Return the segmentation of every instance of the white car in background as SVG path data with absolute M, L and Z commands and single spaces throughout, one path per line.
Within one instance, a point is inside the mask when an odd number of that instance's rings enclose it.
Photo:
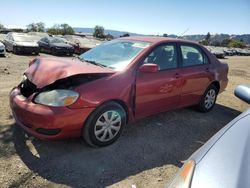
M 1 56 L 5 56 L 5 51 L 6 53 L 5 46 L 4 44 L 0 42 L 0 54 Z

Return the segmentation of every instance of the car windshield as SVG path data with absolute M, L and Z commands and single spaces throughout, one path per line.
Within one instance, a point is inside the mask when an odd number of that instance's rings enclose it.
M 32 39 L 33 38 L 27 35 L 15 35 L 17 36 L 14 35 L 13 37 L 14 41 L 19 42 L 34 42 L 34 40 Z
M 66 42 L 62 39 L 58 38 L 51 38 L 50 41 L 50 43 L 64 43 Z
M 80 60 L 85 61 L 92 63 L 91 62 L 107 67 L 120 71 L 127 67 L 127 66 L 139 53 L 150 45 L 150 43 L 148 42 L 137 41 L 127 40 L 112 40 L 114 41 L 107 42 L 100 45 L 86 52 L 79 57 Z

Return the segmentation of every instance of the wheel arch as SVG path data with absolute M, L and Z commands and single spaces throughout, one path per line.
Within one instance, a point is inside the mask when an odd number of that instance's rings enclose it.
M 115 103 L 119 104 L 124 110 L 126 114 L 126 123 L 128 123 L 129 117 L 129 110 L 127 105 L 126 102 L 120 99 L 109 99 L 111 100 L 104 101 L 100 103 L 100 104 L 96 106 L 94 110 L 91 112 L 87 118 L 87 120 L 84 122 L 86 122 L 91 115 L 95 112 L 95 110 L 99 108 L 108 103 L 114 102 Z
M 128 123 L 129 117 L 129 110 L 127 105 L 126 102 L 122 101 L 124 100 L 117 99 L 114 99 L 107 101 L 104 103 L 113 102 L 118 103 L 118 104 L 122 106 L 122 107 L 126 113 L 126 123 Z
M 105 104 L 111 103 L 112 104 L 116 103 L 116 105 L 118 105 L 124 110 L 126 114 L 125 115 L 126 120 L 125 125 L 127 124 L 129 116 L 128 114 L 128 110 L 127 106 L 125 102 L 119 99 L 110 99 L 112 100 L 108 100 L 101 103 L 97 106 L 96 107 L 89 115 L 83 124 L 81 131 L 81 135 L 89 145 L 93 146 L 95 147 L 100 145 L 95 145 L 97 144 L 92 142 L 94 141 L 92 141 L 88 132 L 88 128 L 89 126 L 88 121 L 91 121 L 92 115 L 98 108 L 102 108 Z
M 220 91 L 220 85 L 219 81 L 215 80 L 216 81 L 212 81 L 209 86 L 212 85 L 214 85 L 218 90 L 218 94 Z

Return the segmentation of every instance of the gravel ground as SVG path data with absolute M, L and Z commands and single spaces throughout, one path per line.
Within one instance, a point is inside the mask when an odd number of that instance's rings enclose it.
M 103 187 L 107 186 L 112 187 L 132 187 L 133 184 L 137 187 L 162 187 L 167 184 L 188 157 L 226 124 L 247 108 L 246 104 L 242 102 L 233 95 L 233 90 L 237 84 L 250 83 L 250 57 L 229 57 L 223 60 L 228 63 L 230 68 L 229 75 L 229 84 L 226 90 L 218 98 L 217 104 L 211 112 L 206 114 L 200 113 L 191 108 L 187 108 L 164 113 L 144 119 L 129 125 L 125 129 L 120 139 L 112 145 L 104 148 L 92 148 L 88 146 L 80 139 L 73 139 L 69 140 L 48 142 L 35 139 L 24 134 L 20 128 L 16 125 L 13 119 L 9 108 L 8 95 L 11 88 L 19 83 L 22 77 L 22 73 L 27 67 L 29 61 L 35 57 L 31 56 L 18 56 L 8 53 L 6 58 L 0 58 L 0 170 L 0 179 L 1 187 Z M 41 56 L 49 56 L 42 53 Z

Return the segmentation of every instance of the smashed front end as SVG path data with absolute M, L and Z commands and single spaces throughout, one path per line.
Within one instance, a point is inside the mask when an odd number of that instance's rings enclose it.
M 46 140 L 74 137 L 80 137 L 83 124 L 89 115 L 94 109 L 94 107 L 82 108 L 70 108 L 70 105 L 74 103 L 82 95 L 74 90 L 79 86 L 96 80 L 102 78 L 108 74 L 97 73 L 89 74 L 91 73 L 82 74 L 77 74 L 66 77 L 60 78 L 53 82 L 41 87 L 35 83 L 24 74 L 24 78 L 19 85 L 12 90 L 10 94 L 10 105 L 16 122 L 27 132 L 41 139 Z M 40 77 L 45 77 L 48 75 L 40 75 Z

